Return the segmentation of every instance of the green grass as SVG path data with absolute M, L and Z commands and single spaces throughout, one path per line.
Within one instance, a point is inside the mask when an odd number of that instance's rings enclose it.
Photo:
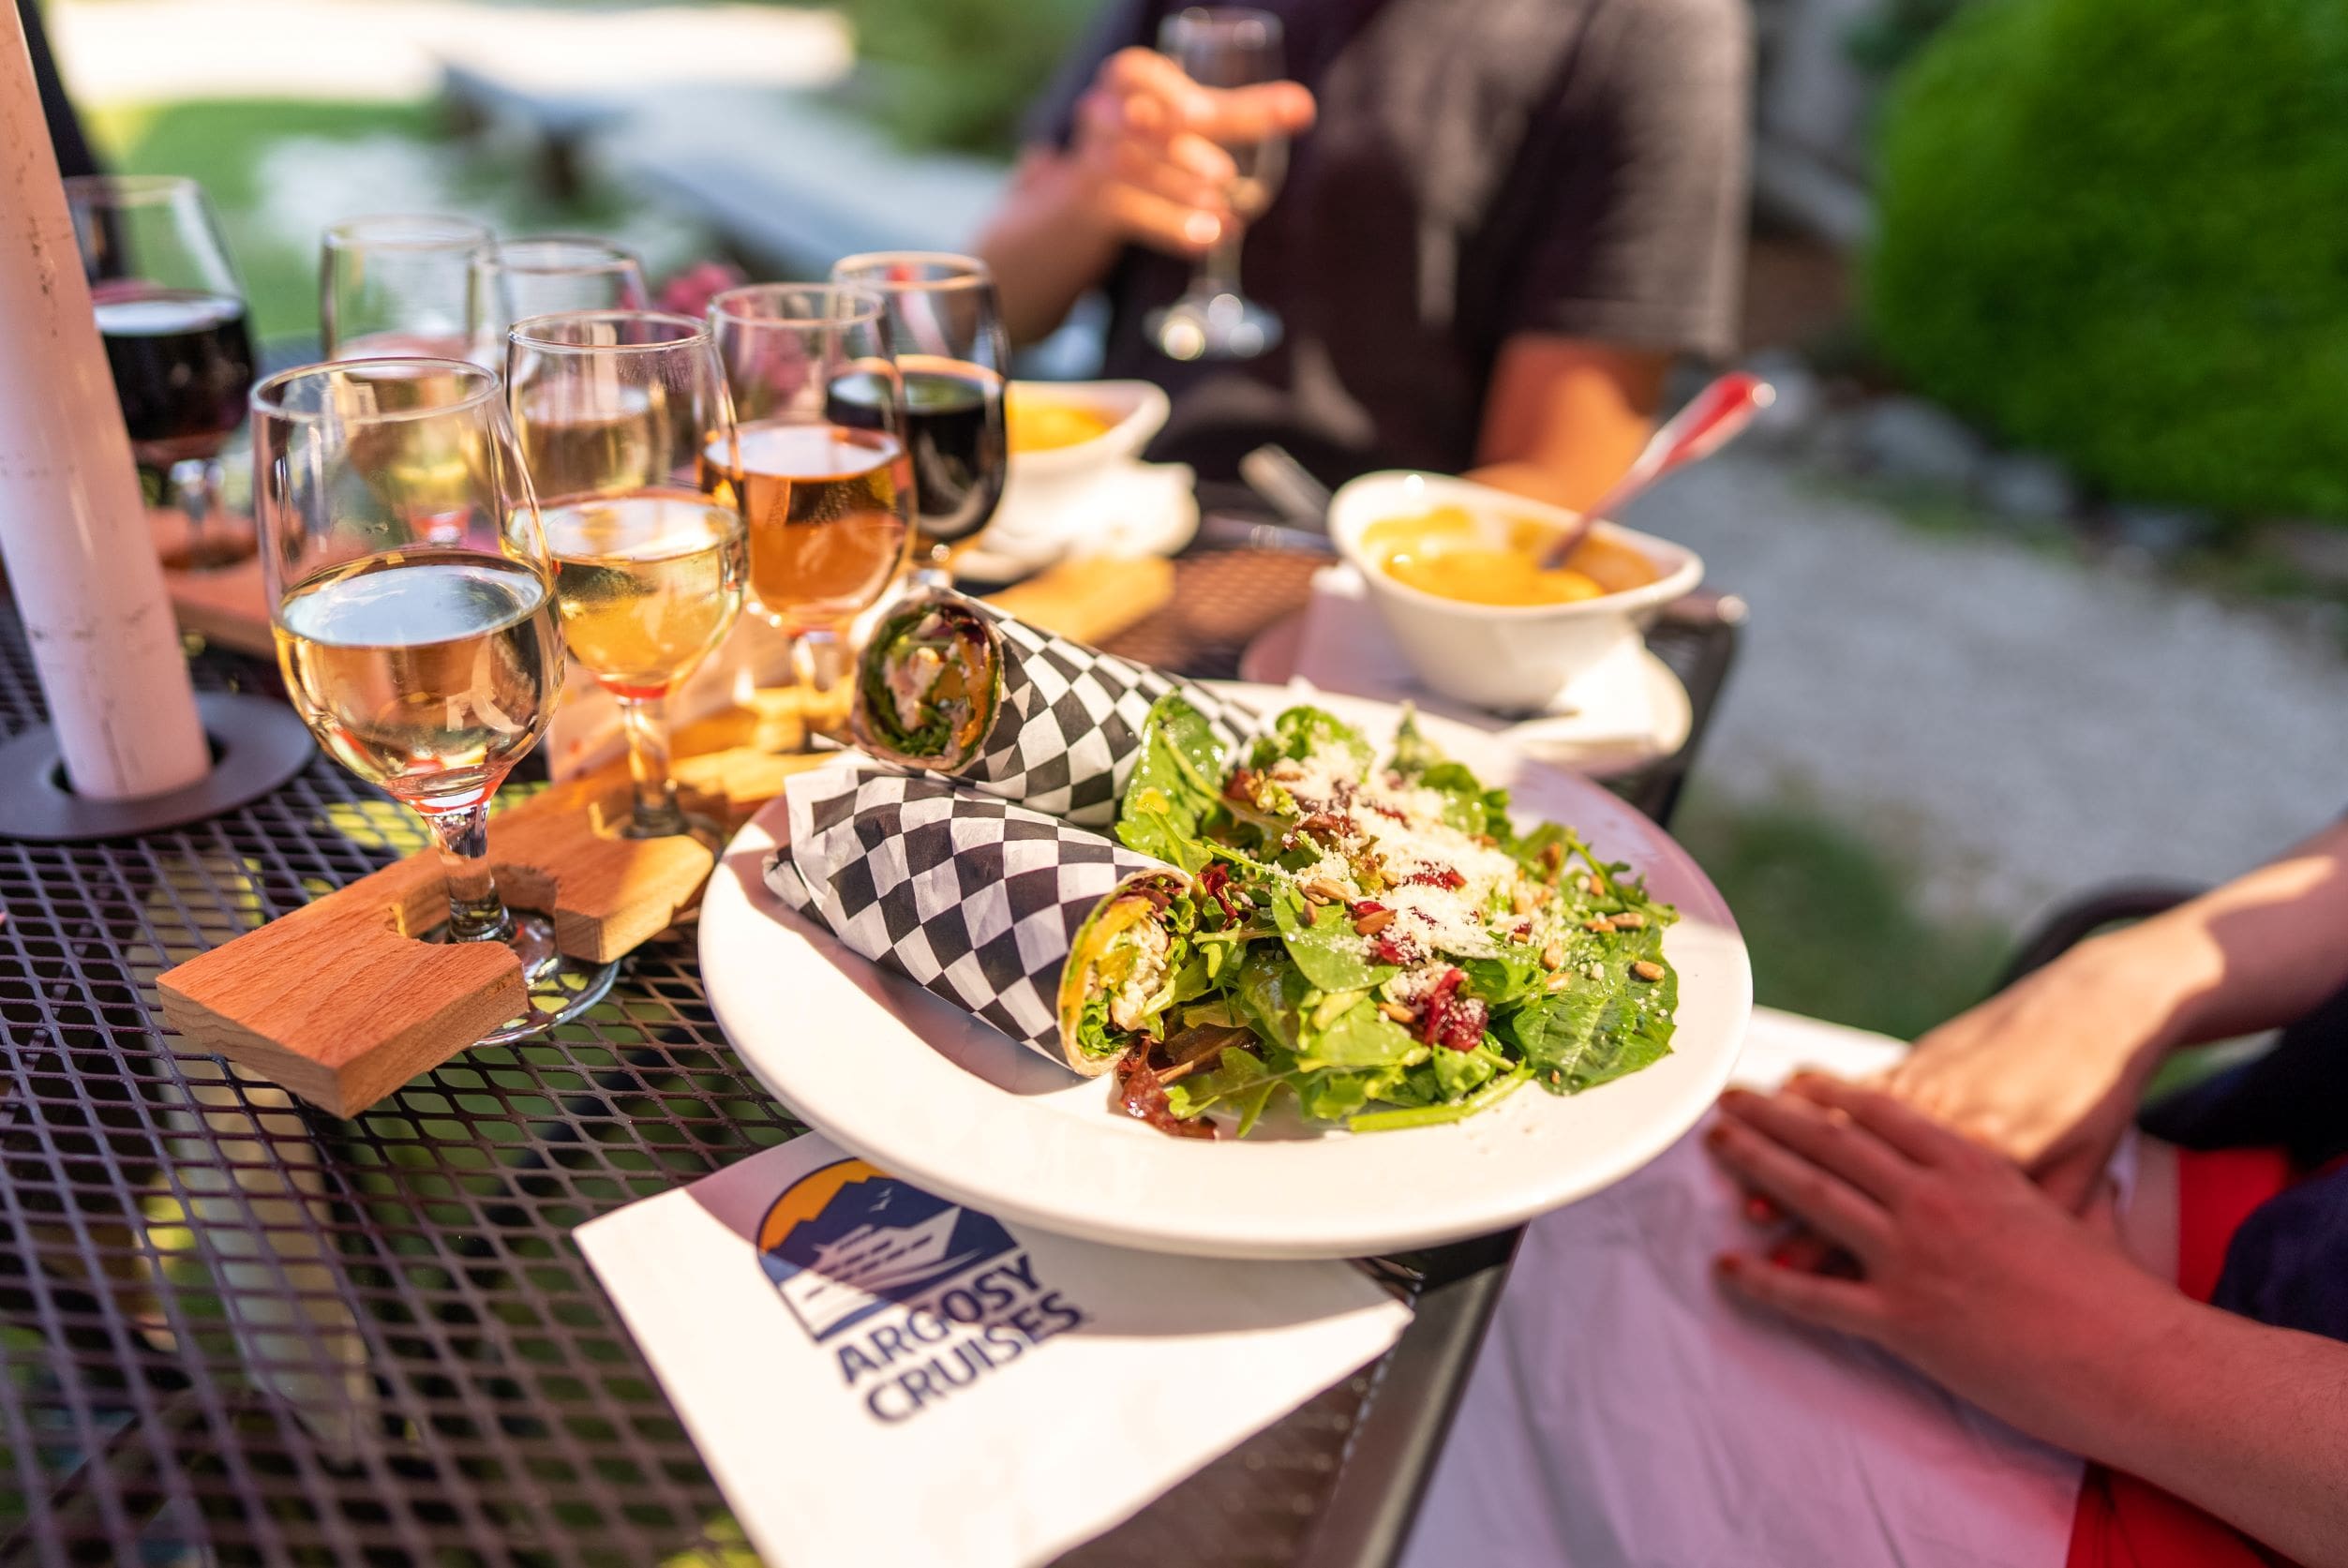
M 313 334 L 317 327 L 317 259 L 272 231 L 262 219 L 259 165 L 272 143 L 297 136 L 346 142 L 381 134 L 426 141 L 434 135 L 434 116 L 425 105 L 338 104 L 230 100 L 104 108 L 89 115 L 91 132 L 108 167 L 122 172 L 180 174 L 200 180 L 218 212 L 228 246 L 245 281 L 257 332 L 264 338 Z
M 593 231 L 606 229 L 625 216 L 628 205 L 614 193 L 591 191 L 578 202 L 554 202 L 532 186 L 525 151 L 497 142 L 460 142 L 449 138 L 430 103 L 355 104 L 269 99 L 220 99 L 102 108 L 86 116 L 101 157 L 117 172 L 187 175 L 202 181 L 220 217 L 226 239 L 245 283 L 257 332 L 264 339 L 312 336 L 317 330 L 317 236 L 287 234 L 267 219 L 264 162 L 273 147 L 295 140 L 358 144 L 389 137 L 426 148 L 443 187 L 470 212 L 485 212 L 506 234 L 555 229 Z M 414 198 L 357 187 L 336 193 L 348 199 L 336 217 L 388 210 L 416 210 Z
M 1676 834 L 1717 885 L 1737 918 L 1752 958 L 1758 1003 L 1908 1039 L 1986 996 L 2012 945 L 2012 934 L 1986 921 L 1952 922 L 1929 919 L 1915 907 L 1913 871 L 1819 814 L 1794 803 L 1734 807 L 1698 791 L 1690 797 L 1674 826 Z

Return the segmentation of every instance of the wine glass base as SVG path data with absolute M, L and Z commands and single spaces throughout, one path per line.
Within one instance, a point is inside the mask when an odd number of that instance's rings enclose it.
M 529 994 L 525 1011 L 481 1037 L 478 1044 L 500 1044 L 537 1036 L 581 1014 L 603 999 L 618 976 L 618 962 L 599 964 L 563 955 L 555 946 L 552 919 L 534 911 L 512 910 L 515 931 L 507 945 L 521 958 Z M 423 940 L 443 943 L 449 940 L 445 924 L 426 934 Z
M 1146 318 L 1145 326 L 1152 340 L 1166 356 L 1182 361 L 1250 359 L 1267 352 L 1281 340 L 1283 326 L 1277 313 L 1234 291 L 1209 294 L 1187 294 Z
M 688 837 L 710 851 L 713 858 L 720 854 L 729 839 L 723 827 L 715 821 L 698 814 L 679 812 L 674 819 L 677 826 L 661 828 L 643 827 L 633 820 L 620 829 L 619 837 L 634 840 L 647 840 L 673 837 Z

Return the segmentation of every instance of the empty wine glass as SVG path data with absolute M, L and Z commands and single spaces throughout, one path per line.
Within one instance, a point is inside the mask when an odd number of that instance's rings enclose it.
M 502 343 L 487 332 L 488 306 L 475 263 L 496 243 L 488 227 L 466 218 L 440 216 L 388 215 L 353 218 L 329 227 L 322 236 L 320 275 L 322 343 L 325 358 L 420 357 L 463 360 L 490 349 L 490 369 L 501 360 Z
M 848 624 L 886 591 L 905 560 L 907 545 L 909 476 L 884 302 L 877 293 L 840 285 L 772 284 L 728 290 L 711 301 L 709 319 L 739 420 L 735 461 L 727 474 L 749 530 L 749 606 L 792 640 L 808 730 L 834 730 L 845 717 L 835 698 Z M 853 401 L 860 424 L 842 423 L 836 411 Z
M 561 693 L 564 653 L 541 516 L 516 447 L 499 376 L 465 362 L 379 358 L 305 367 L 270 378 L 253 390 L 256 526 L 279 664 L 290 698 L 324 752 L 423 817 L 446 872 L 450 918 L 427 940 L 504 943 L 517 956 L 530 992 L 526 1010 L 485 1038 L 497 1042 L 537 1033 L 585 1009 L 606 992 L 617 967 L 575 961 L 557 950 L 550 918 L 505 906 L 486 860 L 488 804 L 509 771 L 544 734 Z M 437 531 L 419 531 L 418 515 L 439 519 Z
M 193 570 L 225 566 L 247 554 L 247 542 L 218 525 L 223 514 L 220 453 L 244 418 L 255 370 L 242 291 L 201 186 L 191 179 L 156 176 L 83 176 L 64 182 L 96 316 L 135 456 L 147 479 L 185 515 L 187 529 L 178 562 Z
M 504 362 L 507 331 L 516 322 L 528 318 L 580 310 L 647 310 L 652 302 L 641 261 L 634 252 L 612 242 L 589 236 L 546 235 L 496 242 L 475 257 L 476 283 L 488 340 L 476 362 L 495 366 Z
M 1149 317 L 1145 326 L 1162 352 L 1180 360 L 1252 358 L 1278 344 L 1283 329 L 1277 313 L 1243 294 L 1238 275 L 1245 228 L 1267 210 L 1286 174 L 1288 139 L 1274 135 L 1248 143 L 1225 145 L 1237 170 L 1226 194 L 1235 218 L 1197 264 L 1183 296 Z M 1213 88 L 1234 88 L 1280 80 L 1285 74 L 1281 19 L 1270 12 L 1238 7 L 1189 7 L 1167 17 L 1160 26 L 1159 47 L 1195 82 Z
M 724 841 L 716 825 L 689 818 L 680 809 L 670 770 L 666 698 L 730 632 L 741 603 L 747 562 L 746 529 L 730 486 L 736 434 L 725 381 L 706 327 L 690 318 L 639 311 L 583 311 L 526 318 L 510 332 L 506 384 L 517 437 L 541 502 L 558 605 L 570 652 L 619 703 L 630 754 L 635 806 L 624 836 L 645 838 L 692 833 L 715 852 Z
M 833 281 L 873 290 L 888 303 L 887 325 L 902 390 L 901 418 L 914 477 L 917 579 L 928 588 L 951 586 L 945 563 L 950 545 L 979 533 L 993 516 L 1006 483 L 1008 454 L 1003 401 L 1010 354 L 992 274 L 985 262 L 970 257 L 933 252 L 878 252 L 847 257 L 832 268 Z M 845 378 L 831 388 L 831 416 L 842 425 L 872 426 L 871 406 L 882 388 L 874 378 Z

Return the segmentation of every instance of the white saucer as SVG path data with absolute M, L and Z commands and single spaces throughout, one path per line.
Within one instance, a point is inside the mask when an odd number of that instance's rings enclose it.
M 1114 466 L 1080 486 L 1024 487 L 1008 494 L 996 517 L 954 561 L 955 575 L 983 582 L 1012 582 L 1069 558 L 1097 556 L 1129 558 L 1174 555 L 1189 543 L 1201 520 L 1192 471 L 1187 465 L 1131 462 Z
M 1502 737 L 1529 756 L 1598 779 L 1626 773 L 1679 752 L 1693 731 L 1693 706 L 1684 686 L 1668 665 L 1643 647 L 1636 651 L 1635 665 L 1646 686 L 1643 723 L 1630 733 L 1610 725 L 1604 732 L 1583 727 L 1583 716 L 1560 712 L 1520 722 L 1479 710 L 1435 694 L 1417 681 L 1398 650 L 1385 644 L 1383 656 L 1350 656 L 1340 663 L 1341 679 L 1324 667 L 1307 684 L 1385 702 L 1408 701 L 1419 709 Z M 1297 679 L 1303 640 L 1313 612 L 1308 610 L 1272 624 L 1248 646 L 1238 665 L 1242 680 L 1283 687 Z M 1374 613 L 1355 600 L 1359 612 L 1374 622 Z

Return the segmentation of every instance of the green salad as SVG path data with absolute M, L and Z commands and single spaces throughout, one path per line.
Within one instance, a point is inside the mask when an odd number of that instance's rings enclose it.
M 1434 749 L 1407 715 L 1389 755 L 1380 759 L 1363 735 L 1321 709 L 1290 708 L 1238 757 L 1178 694 L 1153 707 L 1114 831 L 1127 845 L 1179 870 L 1133 877 L 1092 914 L 1077 935 L 1058 995 L 1061 1033 L 1085 1059 L 1114 1062 L 1123 1109 L 1173 1134 L 1211 1137 L 1210 1111 L 1246 1134 L 1276 1101 L 1289 1096 L 1307 1118 L 1367 1131 L 1453 1121 L 1480 1113 L 1528 1083 L 1571 1095 L 1649 1065 L 1668 1053 L 1678 985 L 1661 941 L 1676 912 L 1560 824 L 1518 832 L 1505 796 Z

